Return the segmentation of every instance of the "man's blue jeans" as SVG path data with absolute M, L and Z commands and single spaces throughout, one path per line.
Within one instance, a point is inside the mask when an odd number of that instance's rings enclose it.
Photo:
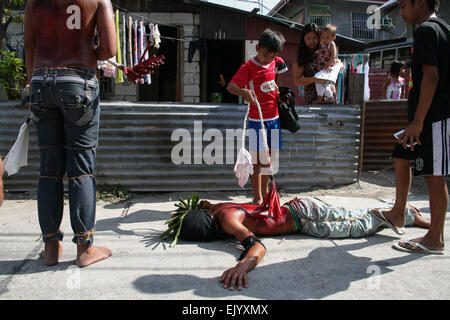
M 73 242 L 77 244 L 85 244 L 92 245 L 96 210 L 96 182 L 93 174 L 98 138 L 100 108 L 99 103 L 99 88 L 94 71 L 82 68 L 38 68 L 34 71 L 31 85 L 32 89 L 31 98 L 31 114 L 36 125 L 40 152 L 40 173 L 38 189 L 38 210 L 39 222 L 45 243 L 63 239 L 63 234 L 60 228 L 63 214 L 64 198 L 64 190 L 63 179 L 66 173 L 68 177 L 69 204 L 71 224 L 74 234 Z

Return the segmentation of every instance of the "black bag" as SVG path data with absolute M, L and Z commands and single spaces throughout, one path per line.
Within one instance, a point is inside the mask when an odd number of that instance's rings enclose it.
M 296 112 L 295 107 L 295 94 L 290 88 L 286 87 L 279 87 L 280 96 L 280 100 L 278 108 L 281 125 L 281 128 L 289 131 L 295 134 L 300 128 L 299 118 Z

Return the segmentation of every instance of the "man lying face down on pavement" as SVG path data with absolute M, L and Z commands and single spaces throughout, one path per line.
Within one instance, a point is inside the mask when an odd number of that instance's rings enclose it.
M 262 242 L 255 236 L 271 236 L 288 234 L 297 232 L 307 235 L 320 238 L 358 238 L 370 236 L 388 226 L 399 235 L 404 233 L 393 225 L 388 225 L 386 221 L 380 218 L 381 209 L 353 210 L 331 206 L 318 199 L 309 197 L 300 197 L 286 203 L 281 207 L 281 218 L 277 220 L 273 218 L 269 212 L 254 213 L 260 206 L 251 204 L 221 203 L 214 205 L 207 201 L 199 201 L 198 196 L 194 195 L 193 199 L 176 204 L 177 210 L 167 222 L 169 229 L 161 235 L 161 238 L 176 237 L 171 246 L 175 245 L 178 239 L 189 241 L 207 242 L 225 239 L 229 236 L 233 236 L 241 243 L 245 250 L 242 254 L 236 266 L 225 271 L 219 281 L 224 283 L 224 287 L 233 290 L 237 285 L 238 291 L 248 287 L 247 273 L 255 267 L 262 259 L 266 253 L 266 249 Z M 406 210 L 406 226 L 429 228 L 430 223 L 423 217 L 418 209 L 409 205 Z

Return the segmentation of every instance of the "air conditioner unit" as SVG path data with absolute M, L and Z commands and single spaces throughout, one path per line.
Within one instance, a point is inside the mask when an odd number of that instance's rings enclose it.
M 390 18 L 383 18 L 382 21 L 381 26 L 384 27 L 393 27 L 392 19 Z

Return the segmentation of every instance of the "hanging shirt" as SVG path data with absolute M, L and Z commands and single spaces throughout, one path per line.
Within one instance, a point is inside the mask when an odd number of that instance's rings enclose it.
M 115 23 L 117 38 L 117 53 L 116 57 L 118 65 L 122 64 L 121 47 L 120 37 L 119 30 L 119 10 L 116 10 L 115 19 Z M 117 71 L 115 83 L 118 84 L 122 83 L 124 82 L 123 75 L 123 71 L 119 69 Z
M 151 23 L 149 25 L 149 43 L 150 41 L 151 45 L 154 45 L 155 44 L 154 35 L 154 25 L 155 24 Z
M 159 30 L 158 25 L 156 25 L 154 26 L 153 35 L 154 41 L 154 45 L 156 48 L 160 48 L 161 39 L 161 35 Z
M 132 17 L 129 17 L 128 22 L 128 47 L 127 49 L 128 59 L 127 61 L 130 67 L 134 67 L 133 54 L 133 44 L 132 46 L 133 36 L 132 28 L 133 26 Z
M 288 70 L 287 66 L 281 57 L 277 57 L 269 64 L 265 66 L 262 65 L 252 57 L 243 65 L 240 68 L 230 82 L 230 83 L 234 83 L 241 88 L 245 87 L 255 92 L 262 110 L 262 113 L 264 120 L 274 120 L 279 117 L 278 108 L 278 99 L 275 80 L 277 75 L 287 72 Z M 257 106 L 252 104 L 250 110 L 249 120 L 259 121 L 260 117 Z
M 134 66 L 138 64 L 139 60 L 138 53 L 138 24 L 137 20 L 136 20 L 133 27 L 134 27 L 134 43 L 133 54 Z
M 140 26 L 141 28 L 141 39 L 142 37 L 141 46 L 141 54 L 145 56 L 141 57 L 143 62 L 149 58 L 149 52 L 150 51 L 146 50 L 148 43 L 147 39 L 146 28 L 143 21 L 142 21 Z M 150 74 L 146 74 L 144 78 L 144 83 L 149 84 L 151 84 L 151 78 Z M 144 54 L 145 51 L 145 55 Z
M 122 21 L 122 45 L 123 51 L 122 55 L 123 59 L 123 65 L 126 66 L 127 66 L 127 48 L 126 33 L 127 35 L 126 28 L 126 18 L 124 14 Z

